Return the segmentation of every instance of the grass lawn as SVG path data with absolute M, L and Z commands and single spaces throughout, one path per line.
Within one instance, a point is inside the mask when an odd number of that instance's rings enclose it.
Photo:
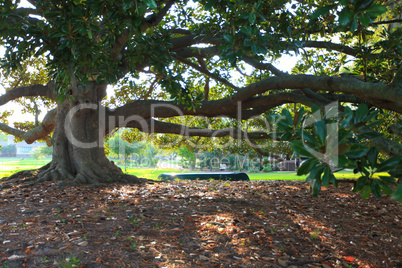
M 9 176 L 19 171 L 24 170 L 28 170 L 42 167 L 42 166 L 47 164 L 50 160 L 49 158 L 37 160 L 32 158 L 18 158 L 12 157 L 14 158 L 0 158 L 0 178 Z
M 38 168 L 46 164 L 51 160 L 45 159 L 36 160 L 32 158 L 24 158 L 23 160 L 20 158 L 0 158 L 0 178 L 9 176 L 17 172 L 22 170 L 26 170 Z M 307 176 L 297 176 L 295 172 L 270 172 L 266 173 L 247 173 L 251 181 L 252 180 L 304 180 Z M 186 171 L 174 169 L 145 168 L 144 168 L 128 168 L 126 173 L 149 179 L 156 180 L 158 176 L 162 173 L 190 173 L 190 171 Z M 343 171 L 335 173 L 335 176 L 339 179 L 349 179 L 358 178 L 360 174 L 355 174 L 351 171 Z M 379 175 L 387 176 L 387 173 L 383 173 Z M 194 171 L 195 174 L 201 171 Z M 120 167 L 124 170 L 124 165 Z
M 305 180 L 307 176 L 306 175 L 302 176 L 297 176 L 296 172 L 270 172 L 266 173 L 247 173 L 251 181 L 252 180 Z M 191 173 L 190 171 L 186 171 L 173 169 L 143 168 L 132 168 L 128 169 L 126 173 L 149 179 L 157 180 L 158 175 L 162 173 Z M 342 171 L 334 173 L 335 177 L 339 179 L 351 179 L 358 178 L 360 174 L 355 174 L 351 171 Z M 386 176 L 388 173 L 381 173 L 380 175 Z M 199 173 L 199 171 L 195 171 L 192 173 Z

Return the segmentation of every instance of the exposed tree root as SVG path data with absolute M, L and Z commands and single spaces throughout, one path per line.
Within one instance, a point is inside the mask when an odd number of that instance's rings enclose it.
M 101 186 L 110 183 L 140 184 L 153 183 L 157 181 L 155 181 L 137 177 L 133 175 L 125 174 L 123 172 L 120 168 L 116 166 L 112 169 L 108 169 L 104 167 L 100 167 L 99 165 L 93 165 L 92 168 L 88 168 L 76 173 L 75 176 L 72 172 L 56 163 L 51 162 L 46 165 L 38 169 L 30 170 L 20 171 L 8 177 L 3 178 L 0 182 L 0 189 L 10 188 L 14 183 L 34 185 L 35 183 L 47 181 L 57 181 L 57 186 L 74 186 L 86 184 L 92 186 Z

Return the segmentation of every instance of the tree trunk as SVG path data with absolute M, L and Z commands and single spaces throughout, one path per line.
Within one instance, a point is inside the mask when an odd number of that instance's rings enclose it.
M 62 180 L 64 185 L 72 185 L 90 183 L 95 184 L 111 182 L 141 182 L 145 181 L 134 176 L 124 174 L 121 169 L 112 162 L 107 159 L 104 151 L 103 140 L 105 132 L 105 122 L 106 118 L 100 113 L 99 104 L 104 93 L 99 93 L 103 88 L 99 89 L 96 85 L 92 85 L 88 90 L 82 90 L 74 95 L 75 101 L 66 100 L 63 104 L 59 104 L 55 128 L 53 135 L 53 157 L 52 161 L 48 167 L 41 170 L 38 174 L 39 181 Z

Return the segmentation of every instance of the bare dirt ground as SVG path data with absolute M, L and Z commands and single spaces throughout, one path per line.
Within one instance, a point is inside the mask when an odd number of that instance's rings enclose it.
M 0 267 L 311 267 L 402 267 L 402 204 L 387 198 L 362 200 L 358 194 L 350 192 L 350 185 L 342 185 L 337 189 L 331 187 L 324 189 L 319 197 L 315 198 L 309 195 L 306 183 L 298 181 L 253 181 L 249 182 L 185 181 L 138 185 L 111 184 L 105 187 L 91 188 L 87 186 L 56 188 L 54 183 L 28 184 L 20 180 L 12 183 L 11 188 L 0 190 Z

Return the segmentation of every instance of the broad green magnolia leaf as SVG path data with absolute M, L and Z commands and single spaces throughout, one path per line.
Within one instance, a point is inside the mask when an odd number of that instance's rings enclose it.
M 334 5 L 330 5 L 322 7 L 316 9 L 311 16 L 311 19 L 315 19 L 321 16 L 327 15 L 330 10 L 331 10 L 336 6 Z
M 392 196 L 392 198 L 398 201 L 402 202 L 402 183 L 400 183 L 398 188 Z
M 363 199 L 367 199 L 369 196 L 371 192 L 371 190 L 370 185 L 366 185 L 362 188 L 361 192 L 361 196 Z
M 359 17 L 360 22 L 366 27 L 368 27 L 370 25 L 371 21 L 370 17 L 367 15 L 363 14 L 362 13 Z
M 155 1 L 156 0 L 143 0 L 149 8 L 154 9 L 156 9 L 158 7 Z
M 378 148 L 373 147 L 371 148 L 370 149 L 367 154 L 367 159 L 369 162 L 370 166 L 374 168 L 375 166 L 376 168 L 377 163 L 377 159 L 379 152 L 377 149 Z
M 297 154 L 301 156 L 312 157 L 312 155 L 308 149 L 306 149 L 306 145 L 301 141 L 299 140 L 295 140 L 291 142 L 292 149 L 293 148 Z
M 346 25 L 350 22 L 353 16 L 353 12 L 347 6 L 343 8 L 343 9 L 339 14 L 339 20 L 340 24 L 345 26 Z
M 356 124 L 360 122 L 364 122 L 364 120 L 368 115 L 369 111 L 367 105 L 363 103 L 362 105 L 361 103 L 356 111 L 354 121 L 355 125 Z
M 381 189 L 382 190 L 384 194 L 389 195 L 390 195 L 394 192 L 393 191 L 389 186 L 388 184 L 383 182 L 384 181 L 378 181 L 379 184 Z
M 387 172 L 397 168 L 400 164 L 402 160 L 402 157 L 398 155 L 399 156 L 394 156 L 386 160 L 382 163 L 378 165 L 377 164 L 377 168 L 376 172 Z
M 324 173 L 322 177 L 322 183 L 324 186 L 328 186 L 330 184 L 331 178 L 332 173 L 331 170 L 329 166 L 327 166 L 324 171 Z
M 388 184 L 397 185 L 395 178 L 391 176 L 379 176 L 379 177 L 383 182 Z
M 365 155 L 369 150 L 365 145 L 357 143 L 353 143 L 352 145 L 351 143 L 350 149 L 346 154 L 346 155 L 348 158 L 352 158 L 356 159 L 361 157 Z
M 366 12 L 370 17 L 374 19 L 378 17 L 380 15 L 384 14 L 388 10 L 386 6 L 380 5 L 374 5 L 372 6 L 366 10 Z
M 382 196 L 380 185 L 376 179 L 372 179 L 371 182 L 370 187 L 371 191 L 374 195 L 375 197 L 379 198 L 383 197 Z
M 367 176 L 362 176 L 360 177 L 359 177 L 357 181 L 354 183 L 353 192 L 357 192 L 361 191 L 366 184 L 367 184 L 368 178 Z
M 297 173 L 298 176 L 307 174 L 311 172 L 311 171 L 319 162 L 318 160 L 314 158 L 311 158 L 302 163 L 300 167 L 298 168 Z
M 356 31 L 357 27 L 358 29 L 358 24 L 357 17 L 355 14 L 351 20 L 352 22 L 350 27 L 350 31 L 352 32 Z
M 356 11 L 360 11 L 365 10 L 371 6 L 372 6 L 372 5 L 374 1 L 375 0 L 356 0 L 358 1 L 353 1 L 354 3 L 354 10 Z
M 314 122 L 314 127 L 317 135 L 319 139 L 321 145 L 325 145 L 326 137 L 326 125 L 324 120 L 320 120 L 315 123 Z

